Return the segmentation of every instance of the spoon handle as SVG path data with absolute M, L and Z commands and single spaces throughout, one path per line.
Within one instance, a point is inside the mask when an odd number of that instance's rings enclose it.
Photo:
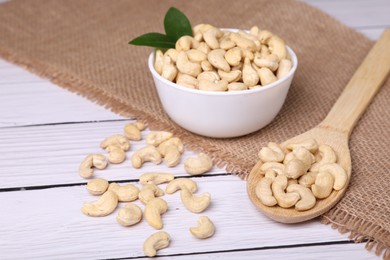
M 384 30 L 384 32 L 367 55 L 363 62 L 354 74 L 338 99 L 323 122 L 320 125 L 320 127 L 328 128 L 343 132 L 350 135 L 354 127 L 386 79 L 390 71 L 390 29 Z

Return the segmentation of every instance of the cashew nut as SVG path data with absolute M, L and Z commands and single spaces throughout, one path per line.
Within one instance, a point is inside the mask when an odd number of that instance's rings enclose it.
M 260 159 L 264 162 L 282 162 L 284 158 L 284 153 L 280 146 L 277 144 L 273 142 L 269 142 L 267 147 L 264 147 L 259 151 L 258 155 Z
M 228 90 L 231 91 L 247 90 L 248 89 L 247 85 L 243 84 L 245 83 L 238 82 L 235 82 L 228 84 Z
M 288 177 L 294 179 L 296 179 L 306 173 L 306 168 L 304 164 L 301 160 L 297 159 L 292 159 L 292 160 L 288 162 L 285 166 L 285 169 L 284 174 Z
M 348 179 L 348 177 L 346 171 L 339 165 L 335 163 L 328 163 L 321 165 L 319 168 L 319 172 L 328 172 L 333 176 L 334 180 L 333 189 L 337 190 L 341 190 L 345 185 Z
M 287 55 L 287 52 L 284 41 L 279 37 L 275 35 L 273 35 L 268 41 L 269 50 L 270 50 L 272 54 L 276 54 L 279 58 L 279 60 L 285 59 Z
M 315 157 L 314 156 L 310 151 L 303 147 L 296 147 L 293 151 L 293 153 L 296 159 L 301 160 L 304 165 L 304 171 L 306 172 L 311 166 L 315 161 Z
M 108 181 L 104 179 L 100 178 L 89 180 L 86 187 L 89 193 L 93 195 L 100 195 L 104 193 L 107 189 L 109 185 Z
M 262 164 L 260 168 L 260 170 L 264 173 L 265 173 L 269 170 L 273 170 L 274 171 L 279 175 L 283 174 L 285 169 L 285 165 L 281 163 L 273 162 L 267 162 L 263 164 Z
M 320 161 L 312 165 L 310 169 L 312 171 L 318 171 L 320 166 L 323 164 L 330 163 L 334 163 L 337 161 L 337 157 L 335 152 L 334 151 L 330 146 L 326 145 L 322 144 L 324 145 L 319 145 L 318 150 L 319 156 L 320 154 L 321 159 Z
M 208 54 L 210 51 L 210 47 L 204 42 L 200 42 L 199 47 L 196 49 L 202 51 L 203 53 Z
M 127 139 L 130 140 L 138 141 L 142 139 L 141 133 L 142 129 L 143 131 L 144 125 L 142 122 L 137 122 L 135 123 L 129 123 L 125 125 L 124 130 L 124 134 Z M 141 126 L 141 130 L 140 128 Z
M 243 48 L 243 49 L 247 49 L 253 52 L 256 50 L 256 45 L 254 41 L 249 39 L 245 37 L 244 37 L 238 33 L 231 33 L 230 36 L 231 40 L 236 43 L 237 46 Z
M 178 70 L 174 64 L 170 56 L 164 56 L 163 63 L 163 68 L 161 76 L 166 79 L 170 81 L 173 81 L 175 78 L 178 72 Z
M 286 148 L 290 150 L 294 150 L 295 148 L 300 146 L 307 149 L 308 150 L 312 153 L 314 154 L 318 149 L 318 144 L 316 140 L 314 139 L 308 139 L 304 141 L 299 143 L 290 143 L 286 145 Z
M 226 72 L 229 72 L 231 68 L 230 67 L 229 63 L 225 60 L 224 56 L 226 52 L 225 50 L 221 49 L 216 49 L 211 51 L 207 54 L 208 56 L 208 61 L 216 68 L 222 70 Z
M 181 155 L 184 151 L 184 146 L 180 139 L 176 137 L 173 137 L 163 142 L 159 145 L 158 149 L 164 159 L 164 160 L 168 167 L 173 167 L 179 164 L 181 156 Z
M 285 164 L 285 165 L 290 161 L 293 159 L 297 159 L 293 152 L 288 152 L 285 156 L 284 161 L 283 159 L 283 164 Z
M 200 175 L 205 173 L 212 169 L 213 163 L 211 159 L 207 154 L 203 153 L 198 153 L 197 157 L 193 157 L 187 158 L 184 162 L 184 167 L 187 173 L 191 175 Z
M 193 62 L 199 63 L 207 59 L 207 55 L 203 52 L 197 49 L 191 49 L 187 51 L 186 52 L 187 56 L 190 61 Z
M 214 68 L 208 60 L 203 61 L 201 63 L 201 67 L 203 71 L 212 71 Z
M 180 37 L 176 42 L 175 46 L 176 50 L 180 52 L 181 51 L 186 51 L 192 48 L 196 48 L 199 46 L 199 42 L 192 37 L 187 35 L 183 35 L 185 36 Z
M 333 189 L 334 179 L 332 175 L 328 172 L 324 171 L 326 172 L 319 172 L 316 177 L 315 182 L 316 183 L 311 186 L 311 189 L 315 197 L 321 199 L 326 198 L 329 196 Z
M 155 53 L 155 60 L 154 67 L 157 72 L 157 73 L 161 75 L 162 73 L 163 65 L 164 61 L 163 63 L 163 57 L 164 55 L 160 49 L 157 49 Z
M 310 188 L 313 183 L 314 185 L 318 172 L 307 172 L 307 173 L 301 176 L 298 181 L 299 183 L 300 184 L 306 187 Z
M 277 79 L 276 77 L 270 69 L 266 67 L 263 67 L 259 69 L 258 68 L 257 72 L 262 86 L 265 86 L 270 84 L 276 81 Z
M 194 89 L 196 89 L 198 85 L 198 81 L 195 77 L 185 74 L 179 72 L 176 79 L 176 84 L 186 87 Z
M 221 78 L 222 79 L 226 80 L 229 83 L 238 81 L 242 78 L 241 77 L 242 72 L 240 70 L 236 70 L 228 72 L 222 71 L 223 70 L 218 70 L 218 73 Z
M 243 57 L 243 52 L 241 48 L 239 47 L 234 47 L 234 48 L 227 50 L 224 56 L 227 62 L 232 66 L 237 66 L 240 64 Z
M 196 227 L 191 227 L 189 230 L 191 234 L 197 238 L 201 239 L 205 239 L 211 237 L 215 232 L 215 227 L 212 221 L 206 216 L 200 216 L 198 220 L 198 226 Z
M 155 146 L 151 145 L 142 148 L 137 151 L 132 155 L 131 160 L 132 166 L 135 168 L 141 168 L 142 164 L 145 162 L 151 162 L 155 164 L 159 164 L 163 161 L 161 155 Z
M 139 193 L 138 197 L 142 203 L 146 204 L 150 201 L 156 197 L 163 196 L 165 192 L 154 184 L 145 184 L 141 189 Z
M 219 41 L 220 48 L 225 50 L 229 50 L 236 46 L 235 41 L 234 43 L 228 35 L 227 37 L 225 37 L 221 38 L 220 43 Z
M 244 61 L 244 63 L 242 71 L 242 77 L 243 83 L 247 85 L 248 87 L 252 87 L 256 85 L 259 81 L 259 76 L 255 69 L 252 66 L 249 58 L 245 58 Z
M 157 185 L 168 182 L 172 181 L 174 179 L 174 175 L 170 173 L 164 173 L 154 172 L 152 173 L 145 173 L 140 176 L 139 181 L 142 184 L 153 184 Z
M 154 198 L 148 202 L 145 206 L 144 213 L 145 218 L 150 225 L 156 229 L 161 229 L 163 226 L 161 215 L 165 213 L 168 209 L 168 205 L 166 201 L 160 198 Z
M 280 79 L 284 77 L 290 71 L 292 66 L 292 62 L 290 60 L 286 59 L 282 59 L 279 63 L 279 67 L 276 75 L 278 79 Z
M 123 202 L 128 202 L 133 201 L 137 199 L 139 194 L 139 189 L 135 186 L 131 184 L 129 184 L 122 186 L 116 183 L 111 183 L 107 189 L 116 193 L 118 197 L 118 201 Z
M 200 213 L 204 211 L 210 204 L 211 200 L 211 194 L 207 192 L 200 195 L 195 195 L 190 191 L 189 190 L 184 188 L 185 189 L 181 189 L 180 193 L 181 199 L 185 207 L 190 211 L 194 213 Z
M 171 48 L 167 50 L 164 54 L 164 56 L 169 56 L 172 62 L 175 63 L 176 63 L 178 54 L 179 52 L 175 49 Z
M 179 190 L 186 189 L 193 193 L 197 191 L 197 183 L 191 179 L 187 178 L 178 178 L 168 182 L 170 183 L 166 186 L 166 190 L 165 190 L 167 194 L 172 194 Z
M 271 70 L 271 71 L 275 71 L 278 69 L 279 65 L 279 59 L 277 55 L 273 54 L 268 55 L 264 57 L 259 54 L 261 53 L 256 53 L 256 54 L 254 57 L 254 61 L 253 61 L 257 66 L 261 67 L 265 67 Z
M 217 81 L 221 79 L 219 75 L 216 71 L 206 71 L 201 73 L 200 73 L 197 78 L 199 80 L 203 80 L 210 81 L 212 82 Z
M 191 62 L 188 58 L 187 53 L 183 51 L 179 52 L 176 63 L 177 69 L 182 73 L 190 75 L 194 77 L 196 77 L 200 74 L 202 70 L 200 65 L 199 63 Z
M 277 174 L 274 170 L 270 169 L 266 171 L 264 175 L 265 178 L 268 178 L 272 180 L 272 181 L 276 178 Z
M 117 222 L 123 226 L 130 226 L 136 224 L 140 222 L 142 218 L 142 211 L 140 207 L 134 204 L 130 203 L 128 203 L 122 208 L 120 208 L 118 214 L 116 218 Z
M 296 192 L 299 194 L 300 198 L 298 201 L 295 205 L 295 209 L 299 211 L 304 211 L 310 209 L 314 207 L 316 203 L 316 199 L 310 189 L 304 186 L 297 184 L 290 184 L 287 188 L 287 192 Z
M 150 145 L 157 146 L 158 146 L 163 142 L 171 138 L 174 135 L 170 132 L 164 131 L 154 131 L 147 135 L 146 139 L 146 143 Z
M 109 152 L 108 159 L 110 163 L 112 163 L 116 164 L 121 163 L 125 160 L 126 156 L 126 153 L 119 147 L 115 145 L 111 145 L 106 148 L 107 149 L 105 150 Z
M 274 35 L 272 33 L 266 30 L 263 30 L 259 32 L 257 36 L 258 40 L 263 44 L 268 43 L 269 39 Z
M 105 149 L 109 146 L 115 146 L 119 147 L 124 151 L 128 151 L 130 148 L 130 144 L 128 140 L 125 136 L 118 134 L 114 135 L 113 135 L 107 138 L 103 141 L 101 142 L 100 147 L 104 149 Z
M 259 30 L 258 26 L 254 26 L 250 28 L 250 33 L 255 36 L 258 36 L 260 30 Z
M 149 257 L 152 257 L 156 256 L 158 250 L 168 247 L 170 242 L 170 238 L 169 234 L 164 231 L 160 231 L 155 233 L 146 239 L 143 246 L 144 254 Z
M 106 168 L 108 163 L 107 159 L 104 155 L 100 154 L 90 154 L 84 159 L 80 165 L 79 170 L 79 175 L 84 178 L 89 178 L 93 176 L 93 167 L 97 168 L 98 169 L 102 169 Z
M 271 186 L 272 190 L 272 192 L 279 206 L 285 208 L 293 207 L 300 198 L 300 196 L 298 193 L 294 192 L 289 193 L 285 193 L 285 189 L 286 189 L 288 182 L 287 177 L 284 175 L 278 175 L 273 182 Z
M 203 80 L 199 80 L 199 82 L 198 86 L 199 90 L 212 91 L 227 91 L 229 82 L 223 79 L 222 79 L 220 80 L 213 81 Z
M 275 198 L 272 194 L 271 185 L 273 181 L 272 179 L 265 177 L 263 177 L 258 183 L 256 186 L 255 193 L 256 191 L 256 195 L 263 204 L 267 206 L 273 206 L 277 204 L 277 202 Z
M 203 38 L 204 40 L 210 48 L 214 50 L 219 48 L 219 43 L 218 39 L 223 36 L 223 32 L 218 29 L 219 28 L 212 27 L 203 33 Z
M 116 194 L 112 191 L 108 190 L 97 200 L 93 202 L 84 203 L 84 204 L 81 209 L 81 211 L 85 214 L 89 216 L 98 217 L 100 217 L 108 215 L 113 212 L 116 208 L 118 204 L 118 198 Z

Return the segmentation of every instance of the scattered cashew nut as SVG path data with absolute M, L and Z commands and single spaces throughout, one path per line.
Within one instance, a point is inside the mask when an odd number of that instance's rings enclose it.
M 94 167 L 101 170 L 107 167 L 108 162 L 106 157 L 104 155 L 100 154 L 92 154 L 90 155 L 89 155 L 84 159 L 80 165 L 79 170 L 79 175 L 84 178 L 89 178 L 93 176 L 93 167 Z
M 162 162 L 162 158 L 160 153 L 155 146 L 151 145 L 149 145 L 140 149 L 134 153 L 133 154 L 131 158 L 131 162 L 133 167 L 136 168 L 141 168 L 144 162 L 151 162 L 155 164 L 159 164 Z
M 104 149 L 105 149 L 110 146 L 116 146 L 120 147 L 123 151 L 128 151 L 130 148 L 130 144 L 128 140 L 125 136 L 119 134 L 115 134 L 107 138 L 101 142 L 100 147 Z
M 86 187 L 89 193 L 93 195 L 100 195 L 102 194 L 108 189 L 109 185 L 108 181 L 104 179 L 100 178 L 89 180 Z
M 170 242 L 170 238 L 169 234 L 164 231 L 159 231 L 148 237 L 145 241 L 143 246 L 144 254 L 149 257 L 153 257 L 156 256 L 158 250 L 168 247 Z
M 169 183 L 166 187 L 166 193 L 168 194 L 172 194 L 179 190 L 186 189 L 193 193 L 197 191 L 197 183 L 191 179 L 187 178 L 178 178 L 169 182 Z
M 145 184 L 141 189 L 139 193 L 138 197 L 142 203 L 146 204 L 150 201 L 156 197 L 163 196 L 165 192 L 154 184 Z
M 205 173 L 212 169 L 213 163 L 211 159 L 207 154 L 203 153 L 198 153 L 197 157 L 193 157 L 187 158 L 184 162 L 184 167 L 187 173 L 191 175 L 200 175 Z
M 140 192 L 138 188 L 132 184 L 127 184 L 122 186 L 116 183 L 111 183 L 107 189 L 116 193 L 118 197 L 118 201 L 123 202 L 129 202 L 138 199 L 139 193 Z
M 200 216 L 198 220 L 198 226 L 196 227 L 192 227 L 189 229 L 191 234 L 195 237 L 201 239 L 205 239 L 211 237 L 215 232 L 215 227 L 212 221 L 206 216 Z
M 172 181 L 174 179 L 174 175 L 170 173 L 154 172 L 150 173 L 145 173 L 140 176 L 139 181 L 142 184 L 153 184 L 157 185 L 168 182 Z
M 145 206 L 144 213 L 145 218 L 150 225 L 156 229 L 162 229 L 163 225 L 161 215 L 165 213 L 168 209 L 168 205 L 165 200 L 164 200 L 160 198 L 154 198 L 148 202 Z
M 194 213 L 200 213 L 202 212 L 210 205 L 211 201 L 211 197 L 210 193 L 207 192 L 200 195 L 195 195 L 190 191 L 189 190 L 184 188 L 180 192 L 181 199 L 185 207 L 190 211 Z
M 98 217 L 106 216 L 112 213 L 116 208 L 118 204 L 118 196 L 112 191 L 108 190 L 97 200 L 93 202 L 84 203 L 84 204 L 81 209 L 81 211 L 85 214 L 89 216 Z
M 118 214 L 116 218 L 117 222 L 123 226 L 131 226 L 140 222 L 142 218 L 142 211 L 140 207 L 132 203 L 128 203 L 122 208 L 120 208 Z

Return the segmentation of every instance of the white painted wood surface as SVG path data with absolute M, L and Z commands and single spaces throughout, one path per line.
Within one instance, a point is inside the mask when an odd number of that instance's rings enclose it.
M 84 180 L 78 176 L 77 169 L 80 162 L 87 153 L 103 151 L 99 148 L 100 141 L 108 135 L 121 132 L 127 120 L 97 105 L 0 59 L 0 150 L 0 210 L 0 259 L 83 259 L 132 258 L 143 257 L 142 244 L 144 239 L 154 231 L 145 221 L 133 227 L 125 228 L 115 222 L 115 214 L 102 218 L 89 218 L 80 212 L 81 203 L 95 199 L 85 191 Z M 215 236 L 208 240 L 200 241 L 192 238 L 187 229 L 196 223 L 197 215 L 184 209 L 177 194 L 163 196 L 168 201 L 170 209 L 163 217 L 166 231 L 172 235 L 172 243 L 170 247 L 159 252 L 163 259 L 212 259 L 216 258 L 231 259 L 339 259 L 379 259 L 375 254 L 364 249 L 364 244 L 349 243 L 347 235 L 343 235 L 316 220 L 297 225 L 286 225 L 273 222 L 261 215 L 252 205 L 246 196 L 245 183 L 236 177 L 223 174 L 224 170 L 214 168 L 208 177 L 194 178 L 199 184 L 201 192 L 209 191 L 212 195 L 212 205 L 205 213 L 215 222 L 217 229 Z M 385 28 L 390 27 L 390 0 L 305 0 L 372 39 L 376 39 Z M 140 170 L 133 169 L 128 160 L 121 165 L 111 165 L 105 171 L 96 171 L 96 175 L 113 181 L 122 180 L 135 182 L 141 173 L 148 171 L 169 171 L 178 176 L 187 176 L 181 164 L 171 170 L 162 164 L 157 166 L 149 164 Z M 145 142 L 135 142 L 128 156 Z M 192 152 L 187 152 L 184 157 L 192 156 Z

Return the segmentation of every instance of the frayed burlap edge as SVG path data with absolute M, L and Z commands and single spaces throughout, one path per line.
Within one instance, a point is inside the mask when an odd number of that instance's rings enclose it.
M 390 233 L 382 228 L 378 225 L 358 218 L 355 216 L 349 214 L 341 209 L 337 209 L 333 208 L 322 216 L 321 223 L 329 225 L 333 228 L 338 230 L 341 234 L 350 232 L 349 237 L 350 239 L 357 243 L 366 242 L 365 248 L 369 251 L 374 251 L 377 256 L 383 255 L 383 259 L 390 260 Z M 375 236 L 376 240 L 373 240 Z
M 222 150 L 213 145 L 203 137 L 194 135 L 174 124 L 168 119 L 163 120 L 159 118 L 152 116 L 137 108 L 100 89 L 96 88 L 93 84 L 87 83 L 76 77 L 68 74 L 56 68 L 44 64 L 38 61 L 29 59 L 22 58 L 18 55 L 4 49 L 0 49 L 0 57 L 9 62 L 24 68 L 29 71 L 41 77 L 49 80 L 53 83 L 62 87 L 108 109 L 113 112 L 125 117 L 132 117 L 144 121 L 151 130 L 162 130 L 169 131 L 181 138 L 187 149 L 196 152 L 203 152 L 209 155 L 212 159 L 216 167 L 227 170 L 227 172 L 237 176 L 244 180 L 249 174 L 249 172 L 253 165 L 248 166 L 240 164 L 234 155 L 228 152 Z

